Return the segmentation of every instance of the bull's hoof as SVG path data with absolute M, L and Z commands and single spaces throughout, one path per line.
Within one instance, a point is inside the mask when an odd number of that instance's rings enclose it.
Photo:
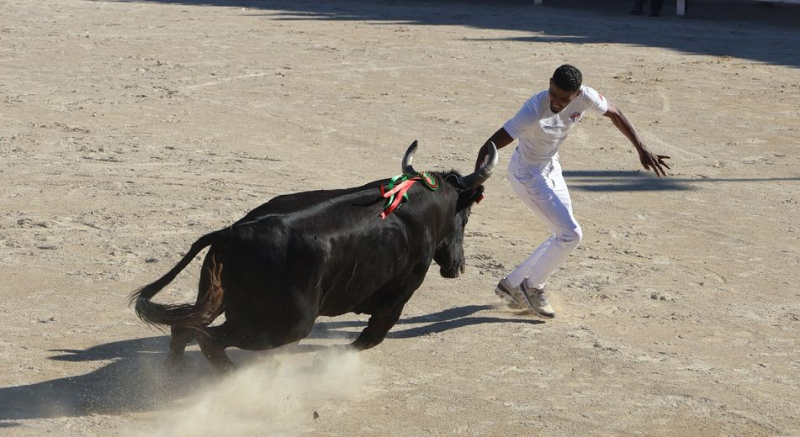
M 183 355 L 175 356 L 176 355 L 171 355 L 167 357 L 164 363 L 165 367 L 170 373 L 174 373 L 182 371 L 186 368 L 186 362 Z
M 178 357 L 168 357 L 164 362 L 163 368 L 160 373 L 164 379 L 164 382 L 169 384 L 180 383 L 185 380 L 185 379 L 189 373 L 189 365 L 182 355 Z
M 359 338 L 350 344 L 349 346 L 357 351 L 362 351 L 377 346 L 380 342 L 369 341 L 367 340 L 362 340 Z

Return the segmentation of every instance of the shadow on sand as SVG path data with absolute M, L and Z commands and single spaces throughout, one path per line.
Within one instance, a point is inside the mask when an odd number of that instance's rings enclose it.
M 692 191 L 701 189 L 702 185 L 710 183 L 749 183 L 772 182 L 800 182 L 800 177 L 770 178 L 679 178 L 673 177 L 659 178 L 650 173 L 642 171 L 582 171 L 563 171 L 564 176 L 571 190 L 597 192 L 659 191 Z
M 545 6 L 535 6 L 531 0 L 480 1 L 476 0 L 395 0 L 292 1 L 282 0 L 260 1 L 232 0 L 91 0 L 101 2 L 157 3 L 238 8 L 234 13 L 247 17 L 269 16 L 279 20 L 314 20 L 365 21 L 375 25 L 402 23 L 408 25 L 451 25 L 531 33 L 502 39 L 510 41 L 536 42 L 609 43 L 667 48 L 687 53 L 742 58 L 779 65 L 800 67 L 800 56 L 795 49 L 800 43 L 800 5 L 763 3 L 748 1 L 693 0 L 688 18 L 675 17 L 676 1 L 666 1 L 661 18 L 637 17 L 627 15 L 634 0 L 545 0 Z M 492 39 L 477 39 L 475 44 L 492 44 Z
M 0 388 L 0 428 L 17 426 L 13 421 L 29 419 L 84 416 L 94 414 L 112 415 L 161 409 L 180 399 L 187 397 L 209 382 L 219 378 L 199 351 L 189 349 L 186 354 L 186 365 L 178 372 L 169 372 L 164 365 L 169 342 L 168 335 L 106 343 L 83 350 L 55 350 L 60 354 L 50 358 L 54 360 L 76 362 L 109 362 L 84 375 L 66 377 L 33 384 Z M 525 317 L 505 318 L 473 316 L 478 312 L 492 309 L 492 306 L 468 306 L 401 320 L 387 338 L 394 339 L 408 339 L 482 323 L 516 323 L 535 324 L 543 322 Z M 357 337 L 365 322 L 334 322 L 318 322 L 308 339 L 347 339 L 348 343 Z M 279 353 L 295 354 L 322 351 L 336 346 L 301 344 L 282 348 Z M 229 355 L 235 362 L 244 363 L 269 353 L 253 353 L 229 348 Z M 403 325 L 422 325 L 404 329 L 398 329 Z

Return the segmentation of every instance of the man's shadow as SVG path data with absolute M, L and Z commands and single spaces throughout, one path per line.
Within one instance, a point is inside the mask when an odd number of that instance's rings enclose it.
M 113 415 L 127 413 L 159 410 L 196 392 L 207 383 L 220 379 L 199 351 L 187 349 L 185 366 L 178 372 L 170 372 L 164 365 L 169 342 L 169 336 L 156 336 L 147 338 L 106 343 L 83 350 L 66 349 L 52 351 L 61 353 L 49 359 L 68 362 L 111 361 L 88 374 L 60 378 L 33 384 L 0 388 L 0 429 L 14 426 L 17 420 L 63 417 L 77 417 L 95 414 Z M 387 335 L 388 339 L 408 339 L 438 333 L 471 325 L 487 323 L 516 323 L 535 324 L 543 322 L 525 317 L 503 318 L 473 315 L 493 306 L 467 306 L 442 311 L 437 313 L 400 320 L 397 326 Z M 361 321 L 323 322 L 317 324 L 308 339 L 339 339 L 354 340 L 366 323 Z M 281 353 L 300 353 L 315 352 L 336 347 L 301 343 L 297 346 L 280 349 Z M 233 349 L 228 350 L 231 357 L 236 363 L 244 363 L 264 355 Z M 398 329 L 404 325 L 416 325 L 406 329 Z

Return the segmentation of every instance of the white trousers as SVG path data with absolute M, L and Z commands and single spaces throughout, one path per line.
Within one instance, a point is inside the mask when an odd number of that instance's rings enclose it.
M 547 163 L 533 165 L 523 162 L 516 151 L 509 162 L 508 176 L 512 189 L 522 200 L 548 227 L 552 235 L 534 250 L 528 258 L 507 276 L 508 282 L 516 286 L 527 280 L 527 285 L 542 289 L 550 277 L 578 245 L 582 237 L 582 231 L 573 214 L 571 200 L 557 155 Z

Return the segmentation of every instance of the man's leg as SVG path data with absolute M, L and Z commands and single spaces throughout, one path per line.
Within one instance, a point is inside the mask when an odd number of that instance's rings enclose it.
M 507 279 L 510 284 L 517 285 L 527 278 L 528 285 L 533 288 L 542 289 L 549 278 L 577 246 L 582 238 L 582 230 L 573 215 L 570 196 L 558 162 L 554 160 L 550 169 L 539 169 L 522 165 L 509 166 L 509 178 L 512 188 L 525 204 L 545 222 L 552 233 L 551 237 L 544 241 L 527 259 L 508 275 Z

